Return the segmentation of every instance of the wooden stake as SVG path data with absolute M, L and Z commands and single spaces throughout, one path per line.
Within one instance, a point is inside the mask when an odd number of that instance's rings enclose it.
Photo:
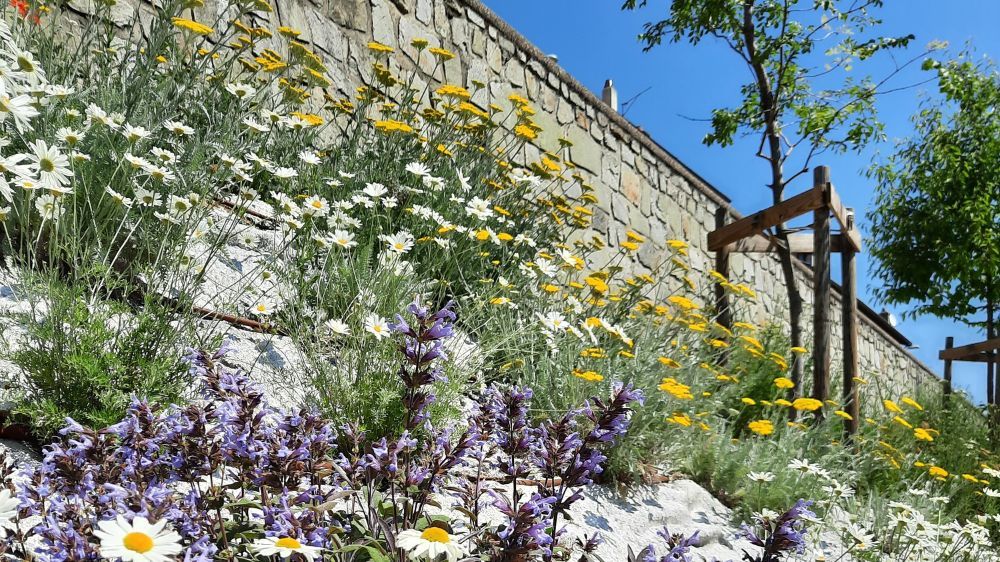
M 944 405 L 947 406 L 952 392 L 952 359 L 947 357 L 944 361 L 944 373 L 943 396 Z M 954 342 L 954 337 L 950 336 L 946 337 L 945 350 L 949 350 L 953 348 Z
M 814 344 L 813 359 L 814 363 L 813 398 L 824 402 L 829 398 L 830 350 L 830 319 L 829 315 L 831 306 L 831 245 L 829 197 L 830 193 L 830 180 L 829 167 L 819 166 L 814 169 L 814 190 L 822 191 L 824 204 L 820 205 L 814 212 L 814 265 Z M 822 409 L 816 412 L 822 414 Z
M 718 317 L 718 322 L 728 330 L 732 330 L 732 314 L 726 289 L 720 283 L 716 283 L 714 287 L 716 310 Z M 728 280 L 730 275 L 730 265 L 729 261 L 730 251 L 728 246 L 725 246 L 716 251 L 715 270 Z M 726 223 L 728 219 L 728 209 L 721 207 L 717 209 L 715 218 L 716 222 L 716 229 L 722 228 Z
M 856 267 L 856 253 L 851 249 L 841 252 L 842 268 L 842 302 L 843 372 L 843 397 L 844 409 L 853 418 L 844 420 L 845 437 L 849 440 L 857 431 L 859 426 L 860 410 L 860 404 L 857 386 L 855 379 L 859 374 L 859 351 L 857 342 L 858 322 Z M 849 228 L 853 228 L 853 221 L 849 220 Z

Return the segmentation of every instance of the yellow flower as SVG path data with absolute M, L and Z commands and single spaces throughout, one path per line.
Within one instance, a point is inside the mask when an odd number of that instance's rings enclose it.
M 741 400 L 742 403 L 749 406 L 753 406 L 756 405 L 756 401 L 753 399 L 749 397 L 743 397 Z
M 802 354 L 807 353 L 807 349 L 803 347 L 797 346 L 795 347 L 789 348 L 792 353 Z
M 391 53 L 395 50 L 393 48 L 378 42 L 372 41 L 367 44 L 368 49 L 376 53 Z
M 521 108 L 525 107 L 529 105 L 529 100 L 522 96 L 517 94 L 511 94 L 508 98 L 509 101 L 517 107 Z
M 664 356 L 659 356 L 658 361 L 662 364 L 672 368 L 681 368 L 681 364 L 675 360 Z
M 914 431 L 914 437 L 919 440 L 927 441 L 928 442 L 932 442 L 934 439 L 930 432 L 923 428 L 915 428 Z
M 609 286 L 604 280 L 594 274 L 585 278 L 584 280 L 592 289 L 594 291 L 598 293 L 603 294 L 607 293 Z
M 411 41 L 411 46 L 421 50 L 425 48 L 429 45 L 429 41 L 424 38 L 416 38 Z
M 668 298 L 668 301 L 676 306 L 685 310 L 694 310 L 698 308 L 698 307 L 692 300 L 679 295 L 675 295 Z
M 738 337 L 752 346 L 758 350 L 763 351 L 764 347 L 762 343 L 757 339 L 751 336 L 742 335 Z
M 456 55 L 452 52 L 448 50 L 439 47 L 429 48 L 428 52 L 429 52 L 442 60 L 449 60 L 455 58 Z
M 211 34 L 214 30 L 208 26 L 192 20 L 178 17 L 173 17 L 171 20 L 174 26 L 182 29 L 187 30 L 199 35 L 206 35 Z
M 794 382 L 790 379 L 786 377 L 779 377 L 774 379 L 774 384 L 777 388 L 782 389 L 791 389 L 795 387 Z
M 514 128 L 514 133 L 516 136 L 525 140 L 532 140 L 536 139 L 538 135 L 535 129 L 527 125 L 522 124 L 518 125 Z
M 941 467 L 931 465 L 928 471 L 931 476 L 943 480 L 949 476 L 949 472 Z
M 379 130 L 390 133 L 394 132 L 411 133 L 414 131 L 412 127 L 406 123 L 394 120 L 382 120 L 374 122 L 374 127 Z
M 629 251 L 634 251 L 638 250 L 639 246 L 637 243 L 630 241 L 625 241 L 620 244 L 622 248 L 624 248 Z
M 774 404 L 779 406 L 786 407 L 791 407 L 793 404 L 789 401 L 785 399 L 775 399 Z
M 687 414 L 681 413 L 676 413 L 665 419 L 669 423 L 673 423 L 685 427 L 689 427 L 693 424 L 693 420 Z
M 579 369 L 574 369 L 572 374 L 577 377 L 590 382 L 598 382 L 603 381 L 604 377 L 598 373 L 594 371 L 583 371 Z
M 470 93 L 466 88 L 456 85 L 446 84 L 439 87 L 436 91 L 437 94 L 444 97 L 452 97 L 467 100 L 472 97 Z
M 811 398 L 798 398 L 792 402 L 792 407 L 799 411 L 814 411 L 819 409 L 824 405 L 821 401 Z
M 908 429 L 913 429 L 913 426 L 906 420 L 900 416 L 896 415 L 893 419 L 894 422 L 907 428 Z
M 763 420 L 752 421 L 748 424 L 748 428 L 755 434 L 765 436 L 773 434 L 774 430 L 773 423 L 769 420 Z
M 837 410 L 833 413 L 836 415 L 847 420 L 853 420 L 853 416 L 852 416 L 848 413 L 842 410 Z
M 641 243 L 645 242 L 645 238 L 641 235 L 633 231 L 626 231 L 626 235 L 628 239 L 634 242 Z
M 923 411 L 925 409 L 919 403 L 912 399 L 908 397 L 902 397 L 901 402 L 919 411 Z
M 670 378 L 664 378 L 658 388 L 670 394 L 678 399 L 687 400 L 693 399 L 693 396 L 690 391 L 690 386 L 679 383 L 676 379 Z
M 892 413 L 903 414 L 903 411 L 894 401 L 886 399 L 887 400 L 883 400 L 883 404 L 886 410 Z

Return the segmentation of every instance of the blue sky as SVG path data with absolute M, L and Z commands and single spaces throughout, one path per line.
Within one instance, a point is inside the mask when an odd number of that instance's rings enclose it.
M 738 87 L 748 79 L 746 68 L 723 44 L 709 40 L 695 46 L 667 43 L 645 54 L 636 38 L 646 20 L 662 19 L 670 0 L 649 0 L 650 7 L 633 12 L 620 12 L 620 0 L 484 0 L 487 5 L 546 53 L 558 55 L 559 63 L 585 86 L 599 93 L 606 78 L 614 79 L 621 102 L 647 89 L 627 111 L 627 117 L 650 133 L 652 137 L 730 197 L 737 209 L 746 214 L 767 206 L 771 195 L 765 187 L 769 173 L 763 161 L 754 157 L 755 142 L 747 139 L 727 148 L 705 147 L 701 142 L 709 126 L 704 120 L 713 108 L 731 106 L 738 98 Z M 917 55 L 932 40 L 948 40 L 952 54 L 971 44 L 978 54 L 1000 59 L 1000 0 L 889 0 L 880 12 L 885 22 L 881 35 L 917 35 L 909 56 Z M 846 204 L 857 208 L 863 233 L 867 227 L 866 214 L 872 206 L 873 186 L 863 173 L 877 154 L 890 151 L 893 140 L 910 135 L 909 117 L 915 112 L 922 96 L 936 94 L 933 83 L 882 96 L 877 106 L 889 140 L 858 155 L 826 156 L 813 164 L 830 165 L 833 181 Z M 900 320 L 899 329 L 919 347 L 912 352 L 938 373 L 943 368 L 936 355 L 948 334 L 956 337 L 956 345 L 983 340 L 983 334 L 950 321 L 927 317 L 902 319 L 906 306 L 889 306 Z M 981 402 L 985 394 L 985 367 L 974 364 L 957 364 L 954 381 Z M 874 297 L 873 265 L 865 254 L 859 258 L 859 293 L 876 311 L 884 307 Z M 915 84 L 933 76 L 915 66 L 895 79 L 898 86 Z M 877 77 L 889 69 L 887 61 L 855 70 L 858 78 L 869 72 Z M 788 191 L 794 194 L 810 186 L 811 177 L 804 177 Z M 900 52 L 899 59 L 910 58 Z M 834 276 L 839 276 L 835 261 Z

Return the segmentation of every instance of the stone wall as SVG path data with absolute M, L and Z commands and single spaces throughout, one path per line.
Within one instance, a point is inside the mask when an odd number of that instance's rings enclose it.
M 714 257 L 703 249 L 719 208 L 726 208 L 732 220 L 740 216 L 729 204 L 728 198 L 604 103 L 477 0 L 330 0 L 326 3 L 303 0 L 279 0 L 269 22 L 259 22 L 273 28 L 283 24 L 303 32 L 298 39 L 310 45 L 328 61 L 338 93 L 349 96 L 364 79 L 361 71 L 371 67 L 372 55 L 366 45 L 371 39 L 396 48 L 390 62 L 394 71 L 409 70 L 420 64 L 410 43 L 413 38 L 425 38 L 459 55 L 435 71 L 425 56 L 420 76 L 429 83 L 469 84 L 474 80 L 487 84 L 472 100 L 483 106 L 494 100 L 504 101 L 511 92 L 527 96 L 539 110 L 535 120 L 543 127 L 537 146 L 555 147 L 560 136 L 572 141 L 571 160 L 589 174 L 601 203 L 593 227 L 615 243 L 631 228 L 662 245 L 647 244 L 638 255 L 639 267 L 650 267 L 664 256 L 662 242 L 671 237 L 689 241 L 692 265 L 701 270 L 711 269 Z M 862 316 L 859 328 L 862 375 L 896 392 L 906 392 L 918 383 L 930 384 L 936 376 L 905 349 L 905 339 L 869 310 Z M 785 318 L 787 307 L 779 262 L 773 254 L 732 255 L 731 277 L 754 288 L 759 296 L 746 313 L 757 322 Z M 839 365 L 840 294 L 833 295 L 834 365 Z M 811 301 L 811 270 L 803 264 L 797 264 L 800 285 L 807 300 Z M 539 154 L 530 146 L 526 159 L 536 160 Z

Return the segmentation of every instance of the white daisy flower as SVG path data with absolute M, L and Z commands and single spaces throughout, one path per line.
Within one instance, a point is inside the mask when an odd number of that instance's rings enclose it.
M 333 243 L 344 248 L 351 248 L 357 246 L 354 234 L 348 231 L 341 229 L 335 229 L 331 237 Z
M 303 544 L 299 540 L 289 537 L 265 537 L 255 540 L 251 545 L 251 549 L 258 554 L 265 556 L 279 555 L 282 559 L 288 559 L 293 554 L 299 554 L 306 558 L 310 562 L 321 556 L 322 548 Z
M 130 522 L 120 515 L 114 520 L 100 521 L 94 533 L 100 540 L 100 555 L 105 558 L 125 562 L 167 562 L 181 552 L 181 537 L 175 532 L 167 527 L 167 520 L 162 520 L 151 524 L 145 517 L 137 516 Z
M 64 209 L 54 195 L 46 193 L 37 198 L 34 203 L 36 209 L 43 220 L 49 220 L 56 221 L 62 216 Z
M 418 162 L 413 162 L 406 165 L 405 170 L 410 173 L 422 177 L 430 175 L 430 170 L 425 164 Z
M 59 141 L 71 147 L 79 143 L 83 138 L 83 133 L 68 127 L 61 127 L 56 132 L 56 136 Z
M 271 130 L 269 126 L 265 124 L 259 122 L 251 117 L 247 117 L 243 119 L 243 123 L 246 127 L 252 131 L 256 132 L 261 133 L 267 132 Z
M 142 206 L 146 206 L 157 207 L 161 205 L 163 201 L 161 195 L 145 188 L 137 188 L 135 191 L 135 197 L 138 203 Z
M 166 183 L 172 182 L 177 176 L 170 170 L 164 167 L 154 165 L 150 164 L 143 169 L 149 176 L 152 179 L 159 182 Z
M 268 316 L 272 315 L 275 311 L 275 307 L 273 303 L 268 300 L 261 300 L 252 306 L 252 311 L 255 315 L 262 316 Z
M 304 150 L 299 153 L 298 156 L 301 161 L 307 164 L 314 165 L 320 164 L 321 160 L 318 154 L 311 150 Z
M 156 147 L 153 147 L 150 152 L 153 156 L 159 161 L 165 164 L 172 164 L 176 162 L 177 158 L 175 154 L 171 151 Z
M 178 121 L 168 120 L 163 123 L 163 127 L 175 135 L 180 136 L 189 136 L 194 134 L 194 129 Z
M 363 193 L 369 197 L 374 198 L 380 198 L 387 194 L 388 190 L 383 184 L 377 183 L 368 183 L 364 189 L 363 188 Z
M 251 85 L 243 83 L 230 83 L 225 86 L 225 90 L 241 100 L 244 100 L 252 96 L 256 93 L 256 89 Z
M 400 255 L 405 253 L 412 249 L 414 243 L 414 239 L 413 235 L 405 231 L 401 231 L 393 235 L 381 235 L 380 239 L 386 243 L 389 251 Z
M 768 472 L 750 472 L 746 477 L 751 481 L 757 483 L 764 483 L 773 481 L 775 478 L 775 474 Z
M 478 197 L 473 197 L 467 204 L 465 208 L 466 215 L 475 216 L 481 220 L 485 220 L 493 216 L 494 212 L 490 205 L 489 201 L 484 200 Z
M 460 171 L 458 171 L 457 176 L 461 187 L 464 192 L 470 191 L 472 187 L 469 182 L 470 178 L 466 176 Z
M 367 317 L 364 322 L 364 330 L 374 335 L 378 341 L 390 335 L 390 330 L 387 321 L 382 317 L 373 314 Z
M 131 143 L 134 143 L 149 137 L 152 133 L 141 126 L 134 126 L 127 124 L 122 128 L 121 134 Z
M 455 562 L 465 556 L 466 550 L 446 531 L 438 527 L 428 527 L 423 532 L 413 529 L 403 530 L 397 535 L 396 546 L 406 551 L 411 560 L 425 560 L 434 561 L 442 557 L 449 562 Z
M 286 167 L 277 167 L 273 172 L 274 176 L 283 179 L 287 179 L 298 176 L 298 172 L 294 169 Z
M 303 209 L 302 214 L 306 216 L 322 216 L 329 211 L 329 206 L 327 200 L 317 195 L 313 195 L 306 199 L 303 205 Z
M 48 145 L 44 140 L 37 140 L 29 145 L 33 152 L 29 157 L 33 162 L 33 169 L 37 172 L 40 183 L 46 186 L 65 185 L 69 183 L 73 173 L 69 166 L 69 160 L 57 147 Z
M 331 319 L 325 322 L 325 327 L 333 333 L 342 336 L 347 336 L 351 334 L 350 327 L 346 323 L 341 320 L 337 319 Z

